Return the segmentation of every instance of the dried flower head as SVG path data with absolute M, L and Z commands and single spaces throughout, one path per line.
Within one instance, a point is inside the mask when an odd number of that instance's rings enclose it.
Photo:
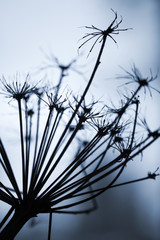
M 117 12 L 116 12 L 112 9 L 111 9 L 115 15 L 115 17 L 113 21 L 111 23 L 107 29 L 103 30 L 102 30 L 98 28 L 93 25 L 90 26 L 92 27 L 86 26 L 84 27 L 92 31 L 91 33 L 87 33 L 82 39 L 86 39 L 79 47 L 79 49 L 89 41 L 95 38 L 97 38 L 96 39 L 91 48 L 89 52 L 90 54 L 91 52 L 98 41 L 99 39 L 99 42 L 102 42 L 103 39 L 109 37 L 116 43 L 117 43 L 115 39 L 112 36 L 112 34 L 119 34 L 120 31 L 125 31 L 131 28 L 120 29 L 118 28 L 121 23 L 122 23 L 123 19 L 121 16 L 121 18 L 118 23 L 117 20 Z
M 97 118 L 92 118 L 91 121 L 90 125 L 96 130 L 98 135 L 101 137 L 105 136 L 110 133 L 109 132 L 109 131 L 111 127 L 111 124 L 106 117 L 107 116 L 101 116 L 100 118 L 96 119 Z
M 148 178 L 154 179 L 155 180 L 158 175 L 159 177 L 160 174 L 159 173 L 155 173 L 159 170 L 159 166 L 153 173 L 149 172 L 148 173 Z
M 49 93 L 46 92 L 47 98 L 48 101 L 47 101 L 43 99 L 42 100 L 48 105 L 50 110 L 56 109 L 58 113 L 59 112 L 63 112 L 66 108 L 65 106 L 64 108 L 64 103 L 66 102 L 66 98 L 65 98 L 62 100 L 61 101 L 62 96 L 58 97 L 60 98 L 55 97 L 55 94 L 51 93 L 53 92 Z
M 118 161 L 122 161 L 125 157 L 125 159 L 129 157 L 132 151 L 132 149 L 130 147 L 130 138 L 128 138 L 125 142 L 123 138 L 123 140 L 114 142 L 114 145 L 112 145 L 112 148 L 117 150 L 120 154 L 120 156 L 118 160 Z
M 117 78 L 122 78 L 129 79 L 130 81 L 124 84 L 127 85 L 133 83 L 137 83 L 139 84 L 139 88 L 144 88 L 144 92 L 146 93 L 146 90 L 147 88 L 150 94 L 150 96 L 152 96 L 151 89 L 155 90 L 156 92 L 160 93 L 160 91 L 155 88 L 154 87 L 150 85 L 150 83 L 157 79 L 157 75 L 153 76 L 152 73 L 152 71 L 150 71 L 151 75 L 150 77 L 151 78 L 147 77 L 144 78 L 137 67 L 133 64 L 133 67 L 131 68 L 131 72 L 128 71 L 121 67 L 127 75 L 121 76 Z
M 45 51 L 41 49 L 42 52 L 45 57 L 46 61 L 43 62 L 41 67 L 37 69 L 41 71 L 43 71 L 49 69 L 58 68 L 61 72 L 62 76 L 64 77 L 68 75 L 68 71 L 71 71 L 81 75 L 82 74 L 77 68 L 79 67 L 75 64 L 77 63 L 77 58 L 76 58 L 72 60 L 67 64 L 61 63 L 57 57 L 56 57 L 51 53 L 49 54 L 45 52 Z
M 4 93 L 8 98 L 12 98 L 18 100 L 19 100 L 23 99 L 27 97 L 32 93 L 33 93 L 36 88 L 35 86 L 31 87 L 31 86 L 28 82 L 29 78 L 30 80 L 30 76 L 31 75 L 27 74 L 24 81 L 21 81 L 20 77 L 21 76 L 17 74 L 14 78 L 12 82 L 8 83 L 4 76 L 0 80 L 0 81 L 2 84 L 3 95 Z
M 139 125 L 144 128 L 148 135 L 148 137 L 152 137 L 156 139 L 157 138 L 160 136 L 160 128 L 156 129 L 158 130 L 153 131 L 151 130 L 147 122 L 146 118 L 142 118 L 141 120 L 140 118 L 140 122 Z

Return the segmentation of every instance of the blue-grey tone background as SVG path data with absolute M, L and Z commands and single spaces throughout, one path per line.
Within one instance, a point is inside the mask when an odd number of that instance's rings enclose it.
M 115 37 L 118 43 L 118 48 L 110 39 L 108 42 L 102 58 L 103 63 L 98 72 L 91 90 L 94 95 L 102 97 L 104 101 L 112 99 L 116 96 L 115 89 L 120 83 L 114 80 L 114 76 L 118 73 L 122 73 L 119 64 L 128 70 L 133 62 L 139 67 L 144 75 L 150 74 L 150 67 L 155 74 L 159 68 L 160 54 L 159 42 L 160 32 L 159 22 L 160 6 L 160 1 L 156 0 L 63 0 L 0 0 L 0 75 L 10 76 L 18 72 L 23 73 L 32 72 L 37 79 L 36 71 L 37 67 L 41 65 L 44 59 L 41 48 L 48 53 L 52 52 L 56 56 L 65 64 L 77 56 L 77 49 L 80 43 L 78 40 L 84 35 L 85 29 L 80 27 L 92 24 L 102 29 L 109 25 L 113 18 L 112 8 L 123 16 L 123 20 L 122 27 L 132 27 L 133 30 L 123 33 Z M 129 240 L 158 240 L 160 237 L 160 180 L 158 177 L 156 181 L 149 181 L 122 187 L 118 189 L 110 190 L 98 199 L 98 203 L 99 207 L 97 211 L 88 215 L 79 216 L 61 215 L 57 215 L 53 216 L 53 230 L 52 239 L 59 240 L 70 240 L 74 239 L 81 240 Z M 128 168 L 126 172 L 125 179 L 131 179 L 143 176 L 149 171 L 154 171 L 160 164 L 159 153 L 159 142 L 156 142 L 155 147 L 146 151 L 143 161 L 137 160 L 137 163 L 132 163 Z M 34 228 L 31 228 L 28 223 L 15 239 L 18 240 L 37 239 L 42 240 L 48 239 L 46 234 L 47 230 L 48 216 L 40 216 Z M 15 134 L 13 126 L 16 125 L 16 121 L 9 125 L 8 114 L 9 108 L 5 105 L 5 101 L 1 97 L 0 108 L 0 131 L 4 139 L 11 147 L 12 152 L 14 148 L 14 140 Z M 149 98 L 145 112 L 149 122 L 153 128 L 158 126 L 159 122 L 159 97 L 156 93 L 154 98 Z M 87 68 L 87 63 L 91 66 L 95 59 L 97 50 L 95 50 L 88 59 L 84 58 L 86 76 L 88 76 L 90 71 L 90 67 Z M 85 85 L 85 81 L 81 83 L 75 80 L 74 76 L 69 81 L 70 88 L 76 91 Z M 89 46 L 83 48 L 83 55 L 86 56 Z M 159 82 L 156 87 L 160 87 Z

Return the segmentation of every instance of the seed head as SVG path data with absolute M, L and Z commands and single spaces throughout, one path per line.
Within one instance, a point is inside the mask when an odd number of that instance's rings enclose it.
M 113 12 L 115 16 L 114 19 L 109 26 L 109 27 L 104 30 L 102 30 L 98 28 L 93 25 L 89 26 L 85 26 L 85 28 L 92 31 L 91 33 L 86 33 L 86 34 L 83 38 L 82 36 L 82 40 L 84 39 L 85 41 L 80 45 L 78 49 L 79 49 L 83 46 L 89 41 L 96 38 L 96 39 L 91 48 L 89 52 L 89 55 L 98 41 L 99 41 L 99 43 L 103 41 L 104 38 L 110 37 L 114 42 L 115 43 L 117 43 L 115 39 L 112 36 L 112 34 L 119 34 L 119 32 L 127 30 L 131 28 L 120 29 L 119 26 L 122 22 L 123 20 L 122 16 L 119 21 L 118 23 L 117 18 L 117 12 L 116 12 L 112 9 L 111 9 Z
M 2 82 L 2 86 L 3 94 L 5 94 L 8 98 L 12 98 L 18 100 L 24 99 L 28 98 L 30 94 L 34 93 L 35 87 L 31 87 L 28 81 L 31 75 L 27 74 L 24 81 L 22 82 L 21 83 L 20 76 L 21 75 L 16 75 L 11 83 L 8 83 L 4 76 L 0 80 L 1 84 Z

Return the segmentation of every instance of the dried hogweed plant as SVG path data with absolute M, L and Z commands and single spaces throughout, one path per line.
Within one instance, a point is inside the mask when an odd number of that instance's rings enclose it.
M 80 45 L 79 49 L 91 40 L 95 40 L 89 52 L 92 51 L 96 43 L 100 44 L 99 52 L 91 75 L 81 96 L 72 98 L 60 95 L 60 88 L 66 73 L 75 62 L 75 60 L 66 66 L 59 64 L 58 59 L 53 59 L 61 72 L 58 84 L 51 89 L 37 85 L 32 85 L 28 74 L 22 84 L 17 75 L 13 81 L 9 82 L 3 76 L 1 79 L 1 94 L 5 94 L 9 98 L 17 103 L 19 123 L 20 141 L 21 163 L 17 163 L 17 167 L 21 166 L 21 184 L 17 180 L 12 163 L 7 154 L 6 148 L 0 138 L 0 159 L 1 171 L 4 171 L 9 181 L 9 187 L 0 181 L 0 200 L 9 206 L 8 211 L 0 223 L 1 230 L 0 235 L 1 240 L 13 240 L 17 234 L 28 220 L 42 213 L 49 213 L 48 236 L 48 240 L 51 240 L 52 213 L 65 213 L 74 214 L 89 213 L 97 208 L 96 197 L 109 189 L 123 185 L 148 179 L 155 179 L 158 174 L 156 171 L 145 176 L 139 179 L 129 180 L 128 182 L 116 183 L 117 179 L 121 176 L 127 164 L 147 148 L 159 138 L 160 134 L 160 128 L 153 131 L 149 130 L 146 120 L 139 121 L 140 103 L 138 95 L 142 89 L 149 90 L 150 94 L 153 88 L 150 84 L 157 77 L 143 78 L 136 67 L 134 65 L 130 73 L 125 71 L 124 79 L 128 79 L 130 84 L 133 82 L 137 84 L 136 90 L 132 91 L 128 97 L 124 95 L 118 108 L 114 106 L 111 107 L 106 104 L 99 110 L 97 106 L 98 102 L 94 101 L 87 103 L 86 96 L 101 62 L 101 58 L 107 38 L 111 38 L 116 43 L 113 35 L 129 29 L 119 29 L 122 19 L 117 22 L 117 13 L 114 12 L 115 16 L 113 21 L 106 30 L 101 30 L 93 26 L 85 28 L 90 32 L 83 37 L 84 42 Z M 141 126 L 146 129 L 146 134 L 140 137 L 136 130 Z M 90 208 L 75 209 L 75 207 L 90 201 Z M 42 117 L 45 107 L 46 122 Z M 85 140 L 83 137 L 82 131 L 85 133 Z M 86 138 L 88 131 L 90 138 Z M 132 116 L 129 114 L 132 110 Z

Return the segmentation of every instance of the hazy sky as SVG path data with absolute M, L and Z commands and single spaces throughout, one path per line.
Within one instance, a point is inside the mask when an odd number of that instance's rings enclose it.
M 64 64 L 69 62 L 78 55 L 77 50 L 80 43 L 78 40 L 87 32 L 82 26 L 86 26 L 94 25 L 100 28 L 104 29 L 110 24 L 113 19 L 114 15 L 111 8 L 118 12 L 119 16 L 123 15 L 123 21 L 121 26 L 124 28 L 132 27 L 133 29 L 115 36 L 118 46 L 109 38 L 102 58 L 103 63 L 92 87 L 92 93 L 105 99 L 109 99 L 115 91 L 115 87 L 119 84 L 112 79 L 118 74 L 122 72 L 118 65 L 120 65 L 129 70 L 132 63 L 135 63 L 145 76 L 150 74 L 150 67 L 156 74 L 159 68 L 160 56 L 159 40 L 160 34 L 159 20 L 160 8 L 160 1 L 156 0 L 45 0 L 0 0 L 0 76 L 11 76 L 17 72 L 24 73 L 35 73 L 36 68 L 41 65 L 45 59 L 42 50 L 49 54 L 52 53 Z M 160 235 L 160 209 L 158 201 L 160 200 L 160 191 L 157 183 L 153 183 L 147 184 L 145 183 L 135 187 L 121 189 L 104 196 L 99 200 L 100 204 L 99 210 L 89 216 L 62 216 L 55 217 L 54 227 L 55 231 L 53 239 L 58 240 L 69 240 L 73 239 L 82 240 L 107 240 L 129 240 L 157 240 Z M 23 240 L 30 239 L 35 239 L 34 231 L 38 240 L 45 239 L 46 218 L 39 221 L 41 222 L 30 232 L 29 230 L 26 236 L 23 231 L 15 240 L 21 240 L 23 234 Z M 87 56 L 90 45 L 88 45 L 82 49 L 84 70 L 87 76 L 97 53 L 96 48 L 88 59 Z M 144 172 L 148 171 L 151 166 L 153 172 L 156 168 L 159 160 L 157 157 L 158 151 L 157 147 L 149 156 L 155 155 L 155 162 L 151 164 L 151 159 L 146 160 Z M 148 109 L 152 109 L 145 115 L 152 116 L 157 111 L 158 105 L 153 99 L 148 102 Z M 4 133 L 2 126 L 5 120 L 3 113 L 5 112 L 3 99 L 1 100 L 0 107 L 0 131 Z M 74 78 L 74 74 L 73 79 L 69 80 L 70 88 L 76 89 L 81 87 L 81 83 L 77 83 Z M 154 118 L 155 125 L 159 123 L 159 113 Z M 131 169 L 129 169 L 129 174 L 133 177 Z M 153 117 L 148 120 L 153 124 Z M 37 236 L 37 230 L 41 234 Z M 33 76 L 37 79 L 37 74 Z M 159 81 L 156 86 L 160 86 Z M 159 99 L 156 94 L 155 99 Z

